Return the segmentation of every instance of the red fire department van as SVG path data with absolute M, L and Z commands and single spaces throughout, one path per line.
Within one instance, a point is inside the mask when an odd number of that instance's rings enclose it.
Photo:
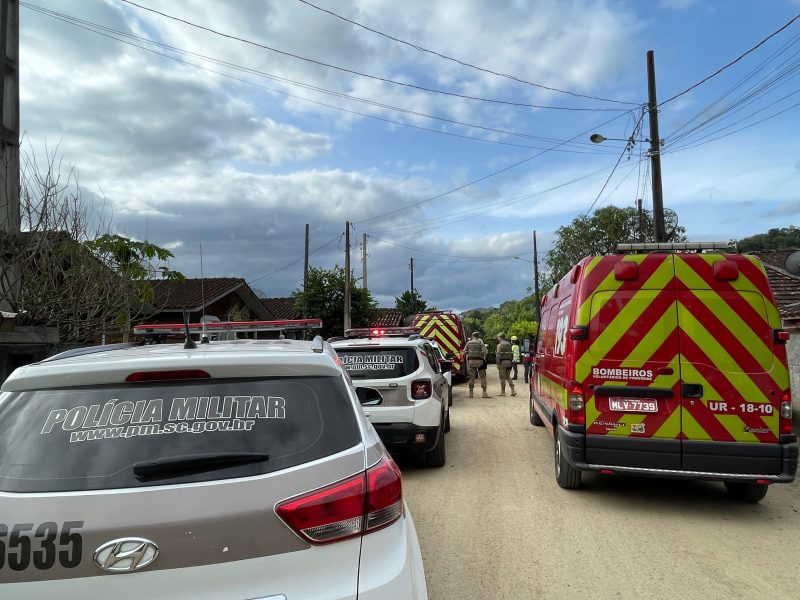
M 466 377 L 466 370 L 463 358 L 463 354 L 466 343 L 466 336 L 460 315 L 452 311 L 433 311 L 414 315 L 410 325 L 419 328 L 421 336 L 436 341 L 444 353 L 451 356 L 453 360 L 452 371 L 455 378 L 462 380 Z
M 562 488 L 578 488 L 583 471 L 723 481 L 732 496 L 749 502 L 763 499 L 770 483 L 793 481 L 798 466 L 798 445 L 792 430 L 792 413 L 786 353 L 787 332 L 783 330 L 764 269 L 754 256 L 700 252 L 718 247 L 711 243 L 621 245 L 619 250 L 635 253 L 588 257 L 576 266 L 543 297 L 540 334 L 531 372 L 530 420 L 533 425 L 546 427 L 553 436 L 556 480 Z

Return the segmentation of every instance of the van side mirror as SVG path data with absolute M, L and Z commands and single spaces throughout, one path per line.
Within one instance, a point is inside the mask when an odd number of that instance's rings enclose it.
M 356 387 L 355 390 L 360 403 L 363 406 L 377 406 L 382 404 L 383 398 L 381 394 L 377 389 L 366 387 Z
M 450 372 L 452 369 L 452 361 L 450 360 L 444 359 L 440 359 L 439 362 L 440 368 L 442 373 Z

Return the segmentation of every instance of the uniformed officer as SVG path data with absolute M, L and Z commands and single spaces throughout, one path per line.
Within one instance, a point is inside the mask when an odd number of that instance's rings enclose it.
M 512 366 L 513 354 L 511 344 L 505 338 L 505 334 L 502 332 L 497 335 L 498 343 L 496 349 L 496 360 L 501 388 L 501 396 L 505 396 L 506 382 L 511 390 L 511 396 L 516 396 L 515 388 L 513 382 L 509 377 L 509 373 Z
M 472 338 L 466 345 L 465 349 L 469 382 L 469 397 L 473 397 L 473 390 L 476 378 L 480 378 L 481 386 L 483 391 L 482 398 L 488 398 L 486 372 L 485 364 L 488 351 L 486 346 L 480 338 L 479 332 L 472 332 Z
M 517 380 L 518 376 L 518 365 L 520 361 L 521 357 L 520 351 L 520 347 L 517 336 L 512 335 L 511 339 L 513 356 L 512 360 L 513 380 Z

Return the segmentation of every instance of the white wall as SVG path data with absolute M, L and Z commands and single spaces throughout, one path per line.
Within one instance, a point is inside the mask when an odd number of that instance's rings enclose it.
M 790 337 L 787 347 L 788 360 L 792 395 L 793 401 L 793 410 L 796 414 L 800 413 L 800 331 L 795 330 Z

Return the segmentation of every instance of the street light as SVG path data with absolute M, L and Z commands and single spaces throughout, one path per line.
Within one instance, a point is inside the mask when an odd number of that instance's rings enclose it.
M 511 258 L 518 260 L 522 260 L 520 261 L 531 263 L 529 264 L 534 264 L 533 261 L 530 261 L 526 259 L 524 259 L 518 256 L 514 256 Z
M 617 138 L 608 138 L 598 133 L 595 133 L 590 136 L 590 141 L 596 144 L 600 144 L 607 140 L 614 141 L 624 141 L 633 146 L 633 141 L 632 137 L 627 139 Z

